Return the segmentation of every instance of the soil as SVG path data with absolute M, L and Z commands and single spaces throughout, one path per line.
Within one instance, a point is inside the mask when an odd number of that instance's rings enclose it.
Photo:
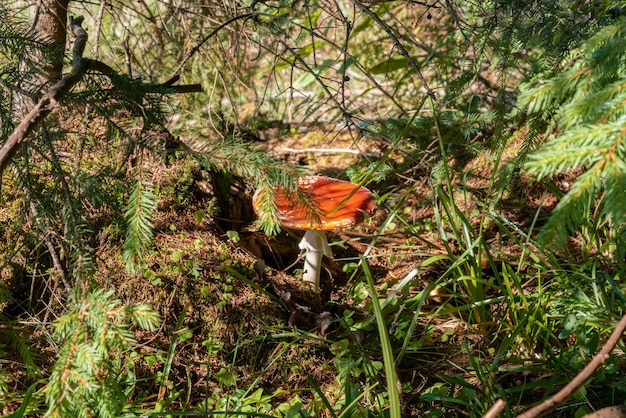
M 350 268 L 364 253 L 382 297 L 406 278 L 415 275 L 401 293 L 404 299 L 414 298 L 446 270 L 448 249 L 460 252 L 454 241 L 442 242 L 434 226 L 433 191 L 430 172 L 437 162 L 425 151 L 423 169 L 390 173 L 390 179 L 369 185 L 379 197 L 397 189 L 410 191 L 394 207 L 388 203 L 379 206 L 370 219 L 354 228 L 329 233 L 334 259 L 324 258 L 321 296 L 314 295 L 296 278 L 302 261 L 298 244 L 303 231 L 285 230 L 271 238 L 257 229 L 249 204 L 252 189 L 244 187 L 243 209 L 230 209 L 241 217 L 223 222 L 206 217 L 199 221 L 193 214 L 206 209 L 212 191 L 198 180 L 195 200 L 183 207 L 165 199 L 159 205 L 162 214 L 156 225 L 154 257 L 151 269 L 160 280 L 151 282 L 126 281 L 120 261 L 103 273 L 103 277 L 120 278 L 110 284 L 134 302 L 140 294 L 143 301 L 159 308 L 166 322 L 160 335 L 145 335 L 150 341 L 139 340 L 144 345 L 154 346 L 159 341 L 161 350 L 167 350 L 172 327 L 184 313 L 184 328 L 193 331 L 193 337 L 178 345 L 170 379 L 176 388 L 191 386 L 189 402 L 196 405 L 224 383 L 219 381 L 220 370 L 227 370 L 237 377 L 236 387 L 246 388 L 252 385 L 263 388 L 265 393 L 311 387 L 311 378 L 334 404 L 341 398 L 334 362 L 338 355 L 316 340 L 353 341 L 368 349 L 370 359 L 381 359 L 374 328 L 348 333 L 339 323 L 347 312 L 355 312 L 354 321 L 367 316 L 360 310 L 364 301 L 358 297 L 363 278 L 354 276 Z M 450 369 L 450 364 L 468 364 L 467 354 L 458 348 L 463 340 L 476 353 L 490 349 L 483 336 L 490 330 L 472 329 L 453 316 L 428 315 L 453 297 L 451 288 L 434 288 L 422 309 L 423 315 L 416 325 L 416 338 L 429 348 L 425 352 L 413 351 L 399 364 L 400 380 L 408 389 L 404 395 L 405 416 L 419 416 L 426 411 L 415 409 L 420 392 L 435 382 L 438 374 L 459 373 Z M 344 127 L 312 125 L 274 128 L 256 133 L 256 139 L 274 156 L 283 161 L 307 166 L 311 173 L 345 179 L 347 169 L 387 151 L 400 168 L 404 158 L 385 149 L 384 144 L 365 141 L 359 133 Z M 480 225 L 483 214 L 478 202 L 489 189 L 492 174 L 488 154 L 467 160 L 463 167 L 465 189 L 472 191 L 472 196 L 454 196 L 457 201 L 464 202 L 464 212 L 473 225 Z M 503 199 L 501 214 L 521 228 L 527 228 L 542 203 L 541 217 L 553 202 L 538 197 L 546 191 L 519 178 L 518 195 L 510 194 Z M 490 265 L 518 259 L 520 249 L 492 225 L 485 225 L 485 234 L 490 244 L 492 264 L 483 253 L 480 268 L 488 270 Z M 400 223 L 383 226 L 393 210 L 423 229 L 417 235 Z M 207 357 L 207 340 L 220 347 L 220 353 Z M 444 260 L 418 269 L 423 260 L 440 255 Z M 311 390 L 298 393 L 305 404 L 316 397 Z M 535 205 L 520 205 L 518 199 L 533 199 Z M 177 178 L 175 165 L 164 178 Z M 515 152 L 510 150 L 503 163 L 510 161 Z M 147 377 L 157 369 L 153 366 L 145 372 Z
M 284 230 L 277 236 L 268 237 L 256 228 L 253 217 L 222 222 L 206 217 L 200 220 L 193 214 L 206 209 L 212 191 L 197 174 L 195 199 L 183 208 L 174 200 L 163 199 L 159 205 L 161 215 L 156 224 L 155 246 L 151 269 L 157 281 L 127 281 L 121 261 L 103 267 L 102 276 L 111 278 L 109 284 L 130 301 L 141 300 L 159 308 L 165 320 L 162 332 L 156 335 L 139 336 L 141 344 L 166 350 L 174 325 L 184 313 L 184 328 L 193 331 L 193 337 L 178 345 L 170 379 L 176 388 L 191 386 L 190 403 L 197 404 L 224 383 L 219 381 L 220 370 L 228 370 L 237 376 L 237 387 L 246 388 L 251 385 L 263 388 L 265 393 L 311 387 L 309 378 L 316 382 L 332 403 L 339 399 L 337 375 L 332 363 L 338 356 L 316 339 L 359 342 L 364 347 L 377 347 L 375 329 L 348 333 L 339 323 L 347 312 L 356 312 L 354 319 L 365 318 L 357 291 L 363 278 L 353 276 L 349 266 L 367 252 L 370 269 L 382 296 L 413 272 L 428 257 L 445 255 L 447 250 L 433 227 L 432 189 L 425 170 L 418 173 L 393 173 L 391 181 L 372 184 L 372 190 L 380 196 L 390 191 L 401 181 L 403 190 L 410 190 L 397 210 L 414 225 L 424 224 L 424 229 L 417 239 L 400 224 L 383 226 L 393 208 L 386 204 L 379 207 L 370 219 L 354 228 L 329 234 L 335 259 L 324 258 L 321 296 L 313 295 L 296 277 L 302 261 L 298 245 L 302 231 Z M 385 149 L 379 144 L 365 142 L 358 133 L 344 128 L 312 126 L 291 127 L 257 132 L 256 138 L 271 154 L 287 163 L 306 165 L 312 173 L 346 179 L 346 169 L 368 158 L 372 160 Z M 430 349 L 418 356 L 409 353 L 400 365 L 400 380 L 413 390 L 405 392 L 406 416 L 418 416 L 415 399 L 437 374 L 450 372 L 449 363 L 467 364 L 467 357 L 456 348 L 464 340 L 479 352 L 484 344 L 480 334 L 453 317 L 428 316 L 451 294 L 448 288 L 435 289 L 423 308 L 425 314 L 415 332 Z M 477 158 L 467 163 L 467 189 L 476 191 L 474 198 L 485 192 L 491 174 L 484 159 Z M 414 297 L 445 270 L 445 263 L 435 263 L 420 269 L 401 295 L 408 299 Z M 519 250 L 506 239 L 494 233 L 491 237 L 494 258 L 501 260 L 515 259 Z M 513 222 L 526 223 L 534 213 L 519 213 L 514 202 L 505 214 Z M 466 197 L 467 213 L 479 220 L 479 207 Z M 220 347 L 220 353 L 207 356 L 207 341 Z M 298 393 L 305 403 L 314 399 L 314 391 Z M 164 178 L 175 179 L 181 167 L 173 166 Z M 252 190 L 248 189 L 241 205 L 248 205 Z M 249 208 L 231 211 L 237 214 L 251 214 Z M 146 377 L 159 368 L 146 366 Z M 380 357 L 375 348 L 368 356 Z M 237 228 L 236 238 L 232 238 L 231 228 Z M 403 158 L 393 155 L 400 165 Z M 111 264 L 111 257 L 102 257 Z
M 346 179 L 346 170 L 386 153 L 397 166 L 386 178 L 368 185 L 378 196 L 388 196 L 369 219 L 354 228 L 329 233 L 334 259 L 324 258 L 321 295 L 315 295 L 296 278 L 302 261 L 298 244 L 303 231 L 284 230 L 276 236 L 267 236 L 257 228 L 250 202 L 253 190 L 249 184 L 239 184 L 227 219 L 211 216 L 214 190 L 206 175 L 189 162 L 166 165 L 157 174 L 162 192 L 155 221 L 154 245 L 145 275 L 129 279 L 124 267 L 120 240 L 114 233 L 104 228 L 97 238 L 97 276 L 105 288 L 114 288 L 117 296 L 127 303 L 143 302 L 159 310 L 164 325 L 155 333 L 137 331 L 138 351 L 144 355 L 135 365 L 138 378 L 150 383 L 138 389 L 146 409 L 166 400 L 172 409 L 188 410 L 204 402 L 216 402 L 225 386 L 234 389 L 262 388 L 264 394 L 272 394 L 273 405 L 297 396 L 306 404 L 317 397 L 310 383 L 314 382 L 332 405 L 343 397 L 337 371 L 343 360 L 348 373 L 358 376 L 366 372 L 366 366 L 353 362 L 362 356 L 369 362 L 382 361 L 375 325 L 351 329 L 346 323 L 366 323 L 369 315 L 362 309 L 367 300 L 362 277 L 354 274 L 354 267 L 364 253 L 381 298 L 405 280 L 409 281 L 398 296 L 410 301 L 447 270 L 449 251 L 461 253 L 453 240 L 442 242 L 434 224 L 432 173 L 437 164 L 435 153 L 424 148 L 421 166 L 403 164 L 406 158 L 380 142 L 365 140 L 360 132 L 345 127 L 312 125 L 308 126 L 281 126 L 254 133 L 254 139 L 279 160 L 307 166 L 311 173 Z M 404 393 L 405 416 L 419 416 L 427 412 L 417 408 L 419 395 L 442 375 L 460 372 L 450 364 L 469 364 L 466 352 L 458 349 L 462 341 L 474 352 L 489 350 L 489 329 L 472 329 L 453 315 L 442 315 L 438 310 L 445 302 L 455 304 L 452 288 L 435 286 L 423 305 L 410 304 L 392 313 L 398 318 L 414 314 L 402 310 L 411 306 L 422 311 L 413 333 L 418 346 L 409 348 L 398 366 Z M 509 193 L 502 200 L 501 214 L 520 228 L 527 228 L 539 210 L 542 218 L 554 199 L 539 187 L 519 178 L 515 194 Z M 473 194 L 455 196 L 473 225 L 481 225 L 483 210 L 478 202 L 487 193 L 493 193 L 488 153 L 468 159 L 463 165 L 463 186 Z M 476 254 L 478 268 L 484 269 L 483 276 L 488 278 L 490 266 L 518 259 L 520 249 L 490 223 L 484 223 L 484 235 L 489 241 L 490 254 Z M 166 352 L 174 347 L 176 352 L 171 366 L 169 390 L 162 391 L 151 378 L 164 368 Z M 420 266 L 425 261 L 441 255 L 441 261 Z M 392 212 L 401 214 L 395 222 L 387 222 Z M 173 335 L 186 335 L 174 346 Z M 530 200 L 534 205 L 519 204 L 519 199 Z M 409 190 L 401 196 L 396 190 Z

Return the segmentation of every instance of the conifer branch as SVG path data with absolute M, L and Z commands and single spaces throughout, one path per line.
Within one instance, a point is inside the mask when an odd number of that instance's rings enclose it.
M 520 104 L 524 105 L 533 120 L 550 120 L 544 135 L 551 137 L 549 142 L 531 154 L 525 164 L 526 170 L 540 178 L 583 170 L 552 212 L 539 237 L 544 243 L 564 244 L 569 234 L 590 221 L 588 214 L 593 212 L 599 219 L 606 219 L 616 231 L 624 229 L 626 218 L 626 199 L 623 194 L 626 183 L 626 130 L 624 126 L 626 119 L 626 78 L 623 74 L 623 61 L 625 56 L 626 21 L 621 20 L 592 36 L 580 49 L 577 61 L 567 70 L 523 92 L 520 96 Z
M 0 175 L 19 147 L 26 139 L 28 135 L 40 122 L 44 120 L 55 107 L 60 99 L 81 79 L 85 72 L 86 66 L 82 57 L 86 44 L 88 36 L 86 31 L 82 27 L 83 17 L 74 18 L 70 16 L 70 23 L 69 28 L 71 32 L 76 38 L 73 49 L 72 62 L 72 68 L 71 72 L 61 78 L 47 93 L 43 95 L 35 106 L 15 129 L 0 149 Z
M 82 27 L 84 17 L 80 16 L 76 18 L 70 17 L 69 29 L 76 39 L 73 47 L 72 58 L 72 70 L 65 75 L 44 94 L 33 108 L 23 119 L 0 149 L 0 174 L 16 153 L 27 137 L 50 113 L 57 106 L 59 101 L 80 81 L 90 68 L 110 78 L 114 85 L 122 76 L 109 66 L 99 61 L 85 58 L 83 56 L 88 37 L 87 33 Z M 174 83 L 180 78 L 176 75 L 163 84 L 156 84 L 142 83 L 143 91 L 147 93 L 165 92 L 169 90 L 178 93 L 202 92 L 200 84 L 195 84 L 175 86 Z
M 125 218 L 127 223 L 126 234 L 126 239 L 124 245 L 124 258 L 126 262 L 127 271 L 131 274 L 143 271 L 146 255 L 153 238 L 153 229 L 152 220 L 153 214 L 156 208 L 156 197 L 151 183 L 142 177 L 140 172 L 139 178 L 136 181 L 128 201 L 125 213 Z
M 202 92 L 203 90 L 200 83 L 181 85 L 175 85 L 173 84 L 179 80 L 180 76 L 175 76 L 164 83 L 160 84 L 142 83 L 143 90 L 147 93 L 165 92 L 166 90 L 170 90 L 176 93 L 183 93 Z M 105 63 L 97 60 L 89 59 L 86 58 L 83 60 L 87 63 L 88 71 L 94 71 L 106 76 L 110 79 L 113 85 L 117 87 L 121 78 L 126 76 L 120 74 L 111 67 Z
M 54 336 L 59 344 L 58 358 L 46 386 L 42 390 L 46 397 L 48 405 L 48 410 L 45 416 L 120 416 L 125 395 L 122 389 L 122 383 L 129 373 L 123 367 L 121 362 L 114 361 L 124 352 L 132 351 L 136 340 L 130 329 L 131 323 L 143 329 L 154 330 L 161 321 L 159 314 L 144 304 L 122 305 L 121 301 L 115 298 L 112 290 L 106 291 L 99 289 L 86 295 L 84 300 L 71 306 L 68 312 L 54 322 Z

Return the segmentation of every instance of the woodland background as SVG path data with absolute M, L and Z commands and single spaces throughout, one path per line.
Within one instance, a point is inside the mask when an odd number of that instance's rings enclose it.
M 113 417 L 156 416 L 353 417 L 481 417 L 495 404 L 503 416 L 515 416 L 555 394 L 578 374 L 602 347 L 624 313 L 626 182 L 626 23 L 620 1 L 299 0 L 295 1 L 97 0 L 44 0 L 29 2 L 0 0 L 0 408 L 5 416 Z M 335 259 L 325 259 L 320 300 L 299 281 L 301 231 L 281 229 L 274 215 L 257 218 L 250 202 L 255 189 L 293 191 L 296 178 L 308 173 L 347 179 L 368 187 L 377 196 L 378 210 L 364 224 L 329 235 Z M 549 412 L 553 416 L 577 417 L 626 401 L 625 354 L 618 327 L 617 346 L 599 367 Z

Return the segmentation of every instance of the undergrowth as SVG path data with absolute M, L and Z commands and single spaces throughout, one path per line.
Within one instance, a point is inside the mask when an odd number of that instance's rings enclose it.
M 432 3 L 279 1 L 189 5 L 121 2 L 114 7 L 69 2 L 71 11 L 88 15 L 92 56 L 98 59 L 46 120 L 34 128 L 2 174 L 0 205 L 0 354 L 0 409 L 9 416 L 146 416 L 195 415 L 297 417 L 482 416 L 499 398 L 507 403 L 502 416 L 511 416 L 549 397 L 571 380 L 600 348 L 624 309 L 624 192 L 623 95 L 624 21 L 619 3 L 437 2 Z M 313 295 L 297 278 L 299 265 L 298 232 L 281 230 L 275 211 L 275 194 L 281 189 L 296 193 L 295 180 L 311 167 L 368 186 L 376 196 L 379 209 L 362 225 L 330 235 L 336 260 L 326 260 L 322 295 Z M 47 91 L 46 60 L 55 53 L 53 41 L 30 30 L 22 10 L 0 0 L 0 96 L 1 133 L 3 145 L 20 122 L 25 108 Z M 554 416 L 581 416 L 601 407 L 626 402 L 622 346 Z M 282 139 L 302 146 L 303 138 L 357 157 L 349 163 L 321 165 L 312 146 L 302 160 L 276 149 Z M 181 80 L 201 83 L 204 93 L 183 94 L 172 86 Z M 265 218 L 256 220 L 250 197 L 260 187 Z M 156 83 L 167 72 L 175 73 L 171 83 Z

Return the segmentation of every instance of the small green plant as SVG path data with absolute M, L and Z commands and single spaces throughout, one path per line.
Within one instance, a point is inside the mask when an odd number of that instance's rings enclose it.
M 385 375 L 387 386 L 387 393 L 389 405 L 389 416 L 392 418 L 400 418 L 401 414 L 401 410 L 400 399 L 398 389 L 398 380 L 396 368 L 395 358 L 389 338 L 386 321 L 381 308 L 372 275 L 366 263 L 364 258 L 361 258 L 362 266 L 368 285 L 372 302 L 372 309 L 376 320 L 382 352 Z
M 163 2 L 105 4 L 60 0 L 46 3 L 85 15 L 89 47 L 86 70 L 44 116 L 26 130 L 16 129 L 33 102 L 46 97 L 46 89 L 72 69 L 63 34 L 36 33 L 21 2 L 0 1 L 0 149 L 26 131 L 2 173 L 0 236 L 0 278 L 13 294 L 6 298 L 0 287 L 1 352 L 23 364 L 28 387 L 15 385 L 18 378 L 0 372 L 1 410 L 9 410 L 22 401 L 14 416 L 116 416 L 146 414 L 302 417 L 399 416 L 401 393 L 420 404 L 416 414 L 480 416 L 498 396 L 510 402 L 505 414 L 558 388 L 586 362 L 624 306 L 624 188 L 624 67 L 625 55 L 623 5 L 613 0 L 590 2 L 467 1 L 425 2 L 332 2 L 277 0 L 186 5 L 176 9 Z M 361 229 L 365 258 L 350 256 L 343 268 L 349 287 L 335 290 L 323 314 L 303 301 L 292 288 L 269 274 L 256 281 L 249 256 L 239 258 L 236 250 L 255 234 L 249 199 L 257 189 L 266 215 L 257 224 L 270 235 L 280 227 L 272 213 L 273 195 L 280 186 L 293 191 L 295 179 L 327 158 L 302 158 L 303 165 L 278 149 L 276 134 L 289 134 L 295 149 L 297 140 L 327 138 L 331 127 L 357 148 L 374 148 L 344 172 L 355 182 L 372 184 L 380 193 L 379 230 Z M 626 384 L 618 369 L 624 357 L 618 352 L 578 395 L 577 401 L 596 406 L 594 391 L 621 402 Z M 537 240 L 545 215 L 534 194 L 524 201 L 507 182 L 516 178 L 519 162 L 540 181 L 522 188 L 545 188 L 560 202 Z M 251 330 L 232 348 L 232 317 L 255 318 L 259 312 L 241 302 L 246 297 L 273 313 L 278 328 Z M 161 324 L 156 313 L 132 299 L 163 299 L 162 311 L 179 319 L 173 327 Z M 441 352 L 453 354 L 455 365 L 419 378 Z M 202 235 L 216 223 L 229 240 L 212 245 Z M 106 289 L 120 285 L 120 300 L 91 279 L 98 269 L 106 270 Z M 203 94 L 174 95 L 182 81 L 201 84 Z M 8 331 L 21 321 L 38 324 L 35 336 Z M 293 329 L 290 315 L 296 311 L 317 331 Z M 155 291 L 121 296 L 125 284 L 135 290 L 139 282 Z M 523 137 L 522 156 L 500 169 Z M 298 389 L 279 379 L 285 370 L 300 379 Z M 189 390 L 193 380 L 206 378 L 206 393 Z M 299 356 L 298 362 L 271 369 L 289 354 Z M 141 335 L 142 348 L 134 340 L 136 327 L 153 333 Z M 479 157 L 480 173 L 473 173 L 466 164 Z M 147 83 L 168 74 L 175 76 L 163 84 Z M 206 352 L 206 371 L 194 366 Z M 255 355 L 240 356 L 251 345 Z

